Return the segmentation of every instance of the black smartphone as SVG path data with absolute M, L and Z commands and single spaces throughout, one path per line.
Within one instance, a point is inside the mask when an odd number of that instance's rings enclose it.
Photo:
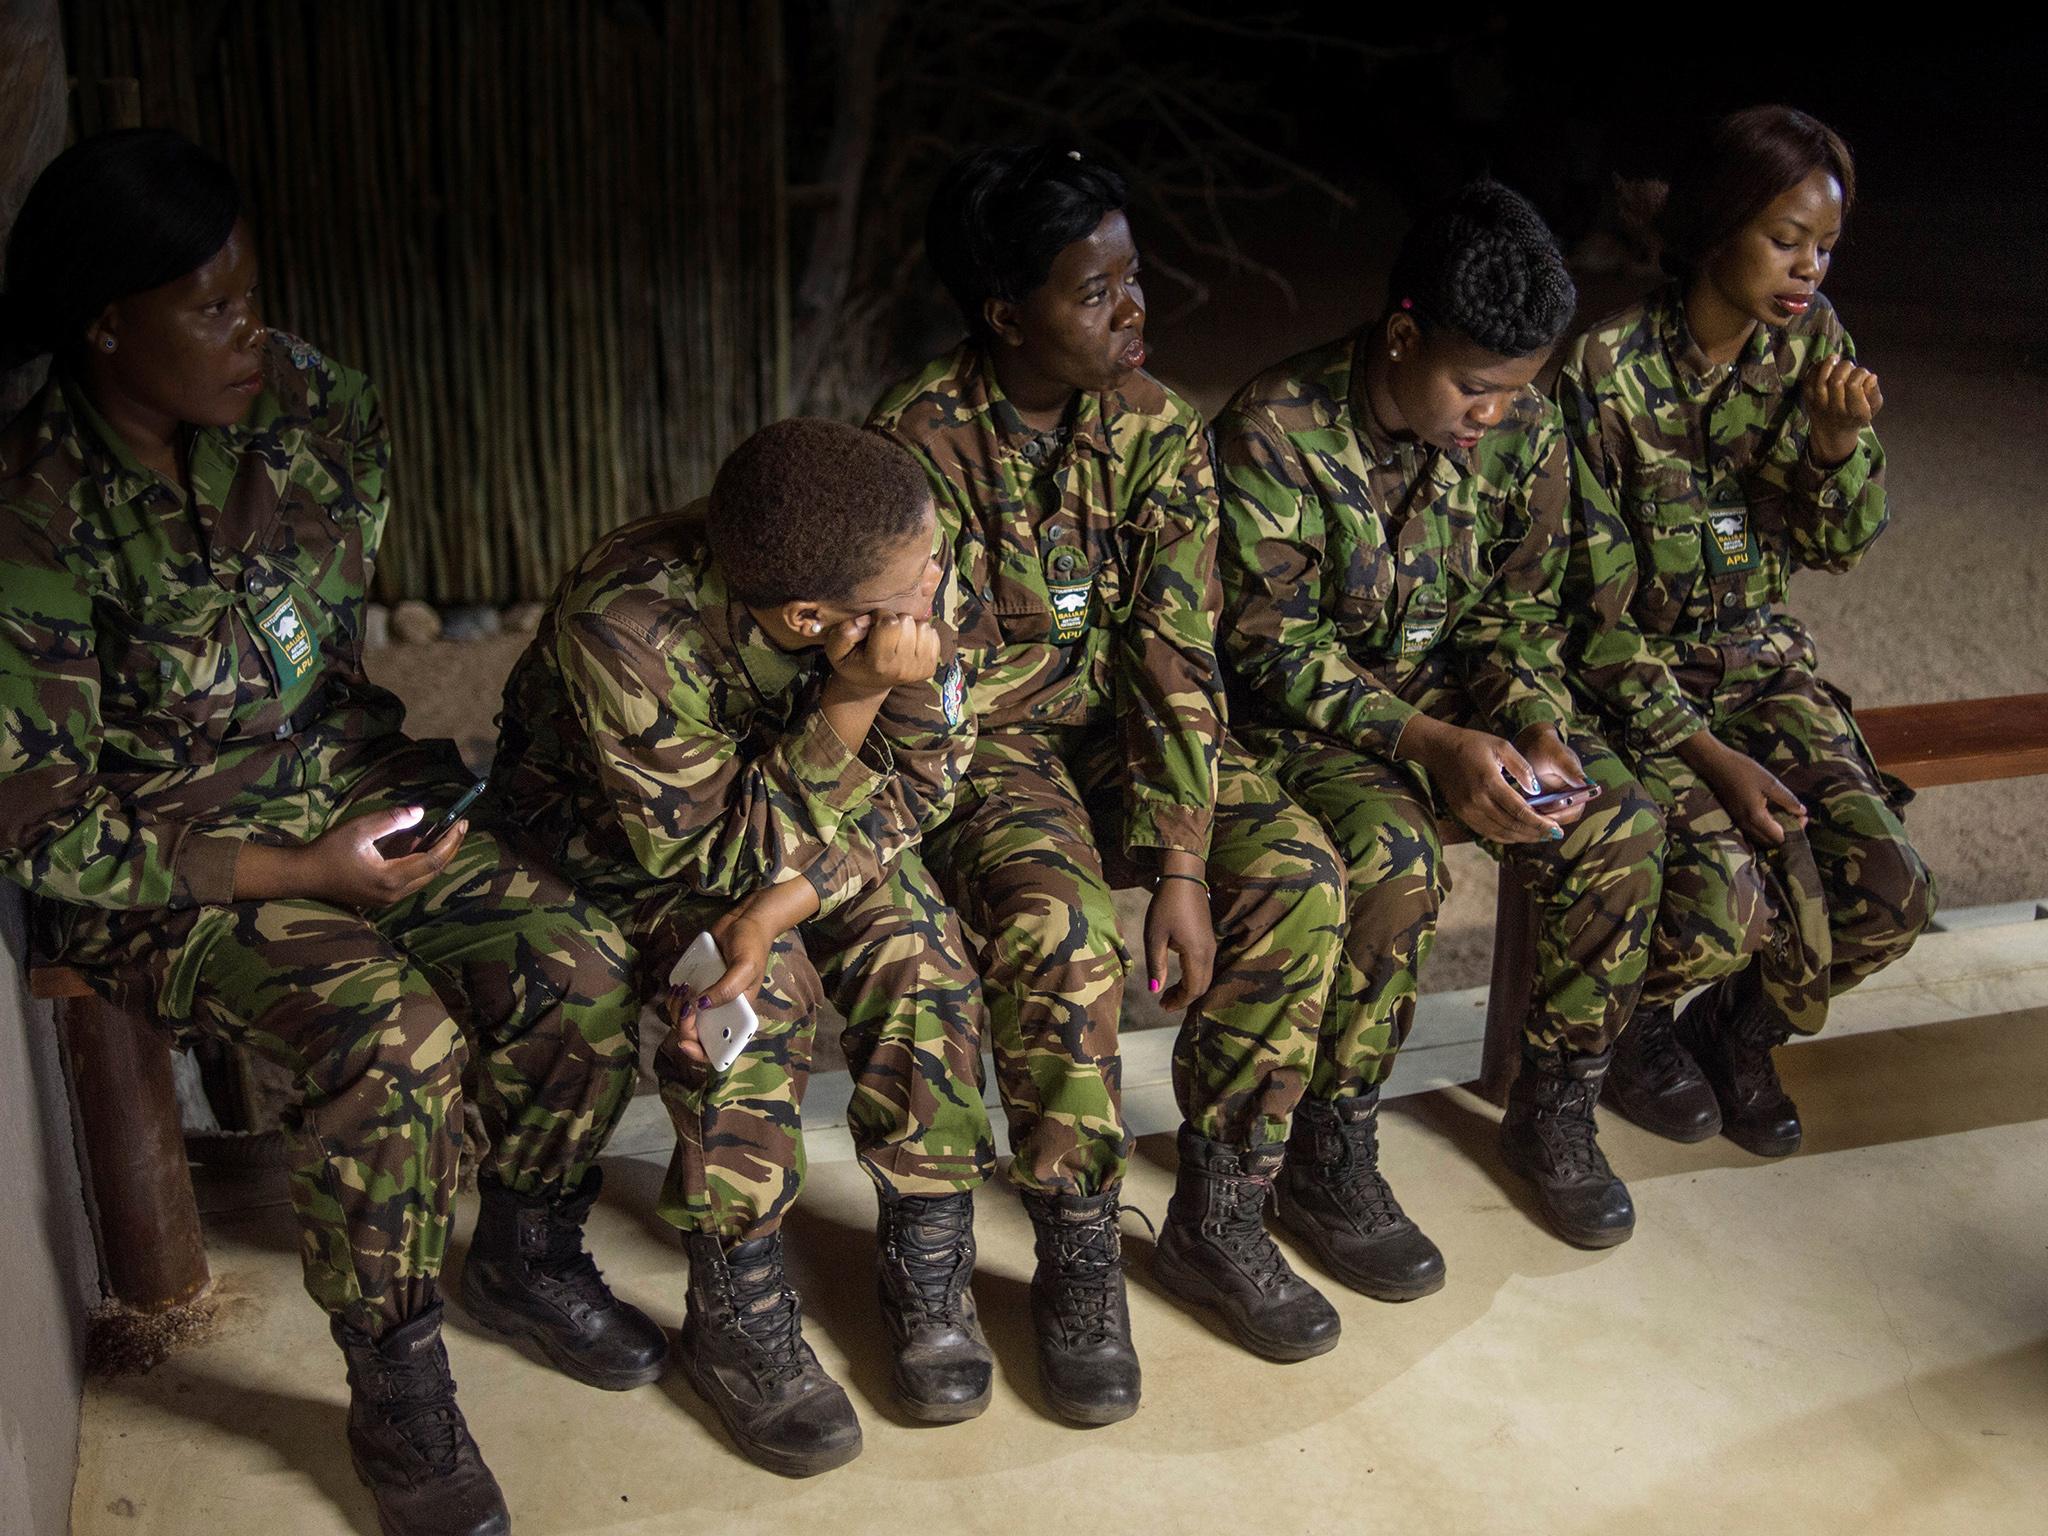
M 386 858 L 400 858 L 431 847 L 447 834 L 484 792 L 488 782 L 488 777 L 476 782 L 458 798 L 430 829 L 417 835 L 411 828 L 389 835 L 378 843 L 379 852 Z
M 1582 796 L 1589 802 L 1600 795 L 1599 787 L 1587 784 L 1582 784 L 1551 790 L 1544 790 L 1532 796 L 1524 793 L 1525 804 L 1530 810 L 1540 813 L 1559 807 Z

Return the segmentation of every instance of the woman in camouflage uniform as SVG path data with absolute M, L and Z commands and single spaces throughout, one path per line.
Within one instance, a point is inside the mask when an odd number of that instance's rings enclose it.
M 1771 1063 L 1774 1046 L 1824 1024 L 1828 1000 L 1903 955 L 1933 913 L 1933 882 L 1898 818 L 1909 792 L 1877 771 L 1842 693 L 1818 677 L 1811 634 L 1782 608 L 1793 570 L 1850 570 L 1887 525 L 1883 451 L 1871 427 L 1883 395 L 1820 290 L 1854 195 L 1854 165 L 1840 137 L 1805 113 L 1768 105 L 1735 114 L 1718 125 L 1675 177 L 1658 218 L 1671 285 L 1593 328 L 1573 346 L 1557 388 L 1566 423 L 1602 493 L 1583 501 L 1581 573 L 1590 589 L 1581 680 L 1603 703 L 1630 764 L 1666 810 L 1672 845 L 1664 911 L 1638 1020 L 1624 1037 L 1611 1088 L 1615 1105 L 1648 1128 L 1687 1141 L 1723 1132 L 1754 1153 L 1785 1156 L 1799 1145 L 1801 1125 Z M 1691 958 L 1711 950 L 1757 957 L 1672 1019 Z
M 566 1372 L 594 1385 L 624 1389 L 660 1374 L 667 1346 L 655 1323 L 611 1296 L 580 1244 L 601 1151 L 633 1085 L 633 1001 L 621 933 L 563 882 L 466 822 L 419 851 L 393 842 L 460 796 L 469 777 L 450 743 L 408 739 L 397 699 L 368 681 L 361 662 L 365 594 L 387 511 L 387 436 L 376 393 L 362 376 L 260 323 L 253 242 L 228 168 L 174 134 L 139 129 L 87 139 L 51 163 L 32 189 L 9 241 L 0 362 L 52 352 L 54 373 L 0 443 L 0 869 L 42 901 L 57 956 L 170 1033 L 208 1033 L 285 1064 L 302 1091 L 287 1123 L 308 1290 L 330 1313 L 350 1381 L 349 1447 L 388 1532 L 483 1533 L 509 1529 L 503 1498 L 462 1422 L 441 1341 L 437 1284 L 456 1186 L 462 1087 L 469 1053 L 492 1142 L 464 1291 L 489 1327 L 531 1335 Z
M 1633 1008 L 1659 899 L 1664 850 L 1657 808 L 1575 710 L 1563 676 L 1565 627 L 1559 608 L 1576 465 L 1554 407 L 1529 386 L 1571 319 L 1575 293 L 1550 233 L 1528 203 L 1499 185 L 1475 182 L 1423 218 L 1403 240 L 1385 313 L 1362 330 L 1268 369 L 1238 392 L 1215 426 L 1224 522 L 1222 571 L 1234 714 L 1245 739 L 1289 794 L 1319 817 L 1349 864 L 1348 931 L 1307 1095 L 1297 1111 L 1278 1213 L 1346 1284 L 1385 1300 L 1417 1298 L 1443 1284 L 1442 1254 L 1403 1212 L 1377 1167 L 1377 1097 L 1413 1019 L 1418 981 L 1448 882 L 1438 825 L 1454 818 L 1515 869 L 1538 903 L 1538 975 L 1501 1139 L 1509 1164 L 1533 1180 L 1545 1218 L 1566 1240 L 1593 1248 L 1622 1242 L 1634 1229 L 1633 1203 L 1597 1145 L 1593 1112 L 1613 1042 Z M 1591 783 L 1599 789 L 1538 815 L 1526 796 Z
M 1032 1293 L 1042 1376 L 1056 1409 L 1079 1422 L 1106 1422 L 1135 1412 L 1140 1394 L 1116 1237 L 1117 1197 L 1130 1146 L 1119 1105 L 1118 1029 L 1128 957 L 1117 928 L 1105 853 L 1154 887 L 1144 930 L 1149 985 L 1161 990 L 1171 949 L 1183 970 L 1161 1004 L 1189 1011 L 1175 1050 L 1174 1083 L 1184 1115 L 1179 1183 L 1156 1252 L 1154 1275 L 1181 1296 L 1220 1309 L 1241 1343 L 1274 1359 L 1302 1359 L 1337 1343 L 1338 1316 L 1265 1235 L 1260 1216 L 1310 1062 L 1340 924 L 1340 868 L 1317 826 L 1224 735 L 1216 653 L 1215 487 L 1200 415 L 1143 369 L 1145 306 L 1121 178 L 1073 152 L 1043 146 L 987 150 L 956 163 L 933 198 L 926 248 L 966 319 L 970 338 L 886 394 L 870 419 L 925 467 L 972 611 L 960 628 L 979 734 L 953 816 L 928 838 L 929 859 L 964 917 L 984 938 L 981 962 L 1018 1184 L 1039 1234 Z

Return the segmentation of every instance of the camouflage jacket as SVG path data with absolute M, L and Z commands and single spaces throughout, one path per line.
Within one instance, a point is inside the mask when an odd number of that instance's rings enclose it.
M 1202 422 L 1191 406 L 1141 370 L 1118 392 L 1080 395 L 1060 433 L 1035 434 L 1004 396 L 979 348 L 968 342 L 884 394 L 869 422 L 916 455 L 931 480 L 942 525 L 952 540 L 968 604 L 960 641 L 974 675 L 973 706 L 983 728 L 1091 727 L 1113 717 L 1122 738 L 1126 777 L 1126 847 L 1207 853 L 1224 711 L 1214 640 L 1217 610 L 1215 489 Z
M 1531 391 L 1519 398 L 1509 416 L 1467 455 L 1387 437 L 1368 408 L 1360 332 L 1285 361 L 1244 385 L 1217 420 L 1226 645 L 1241 718 L 1302 727 L 1364 750 L 1390 755 L 1406 725 L 1441 682 L 1453 682 L 1504 737 L 1570 717 L 1573 705 L 1562 674 L 1565 631 L 1556 603 L 1569 549 L 1567 521 L 1577 466 L 1554 407 Z
M 397 732 L 404 711 L 393 696 L 367 682 L 362 665 L 363 604 L 387 513 L 388 438 L 377 396 L 364 377 L 274 331 L 264 352 L 265 387 L 240 425 L 195 431 L 188 456 L 191 494 L 139 463 L 75 384 L 57 375 L 0 437 L 0 869 L 36 894 L 105 908 L 182 908 L 231 900 L 237 852 L 248 833 L 266 827 L 300 839 L 318 835 L 333 801 L 314 793 L 347 745 Z
M 1577 677 L 1623 728 L 1618 734 L 1635 751 L 1665 751 L 1701 727 L 1703 715 L 1673 677 L 1704 647 L 1766 662 L 1811 651 L 1803 629 L 1775 610 L 1797 568 L 1847 571 L 1881 533 L 1887 521 L 1882 448 L 1867 428 L 1849 459 L 1831 470 L 1815 466 L 1808 452 L 1809 424 L 1798 389 L 1811 362 L 1854 347 L 1825 297 L 1785 328 L 1759 327 L 1733 365 L 1710 366 L 1689 334 L 1680 289 L 1675 285 L 1591 329 L 1572 346 L 1556 389 L 1567 427 L 1604 494 L 1583 503 L 1572 581 L 1586 629 Z
M 937 678 L 893 691 L 859 753 L 843 744 L 816 705 L 829 669 L 820 652 L 787 653 L 770 642 L 703 546 L 701 502 L 687 511 L 643 520 L 609 534 L 567 575 L 506 686 L 491 799 L 505 820 L 529 830 L 560 870 L 626 922 L 639 903 L 666 901 L 677 889 L 734 900 L 801 874 L 813 883 L 825 913 L 877 883 L 924 827 L 943 819 L 972 746 L 973 724 L 949 623 Z M 958 606 L 950 572 L 938 603 L 942 617 Z

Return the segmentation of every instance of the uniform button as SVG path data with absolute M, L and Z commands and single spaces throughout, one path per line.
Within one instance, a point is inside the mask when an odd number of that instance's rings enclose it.
M 274 733 L 274 739 L 282 740 L 290 736 L 292 732 L 291 722 L 287 721 L 278 726 Z
M 1054 568 L 1057 572 L 1063 575 L 1070 573 L 1075 568 L 1077 556 L 1071 551 L 1062 551 L 1055 555 L 1053 562 Z
M 174 673 L 174 664 L 169 658 L 159 660 L 157 670 L 160 680 L 170 680 Z
M 1738 601 L 1738 595 L 1732 592 L 1723 594 L 1722 603 L 1724 607 L 1733 607 L 1737 605 Z
M 259 571 L 252 571 L 247 578 L 247 584 L 250 592 L 261 592 L 266 584 L 264 575 Z

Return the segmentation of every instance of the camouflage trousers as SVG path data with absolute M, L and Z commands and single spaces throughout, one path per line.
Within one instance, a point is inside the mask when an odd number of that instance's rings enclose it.
M 828 996 L 847 1022 L 841 1040 L 854 1086 L 847 1118 L 858 1159 L 880 1191 L 907 1196 L 946 1195 L 978 1187 L 994 1166 L 993 1140 L 981 1092 L 982 996 L 966 936 L 914 849 L 903 855 L 882 884 L 779 938 L 754 1003 L 760 1031 L 728 1071 L 715 1074 L 681 1054 L 671 1034 L 656 1054 L 656 1076 L 679 1138 L 658 1211 L 677 1228 L 748 1240 L 775 1232 L 801 1189 L 805 1168 L 801 1107 L 810 1069 L 817 1011 Z M 633 925 L 646 956 L 647 996 L 663 991 L 673 957 L 733 904 L 728 900 L 666 895 L 651 899 Z
M 1285 727 L 1252 727 L 1244 739 L 1294 799 L 1320 819 L 1347 865 L 1347 932 L 1325 1015 L 1310 1092 L 1325 1101 L 1354 1097 L 1384 1082 L 1413 1024 L 1421 970 L 1433 945 L 1438 915 L 1450 886 L 1438 824 L 1449 815 L 1421 768 L 1346 748 L 1316 734 Z M 1611 750 L 1594 736 L 1568 729 L 1564 736 L 1602 792 L 1560 842 L 1481 846 L 1516 869 L 1537 904 L 1537 972 L 1525 1037 L 1532 1048 L 1590 1054 L 1605 1050 L 1632 1013 L 1646 971 L 1648 939 L 1658 910 L 1664 854 L 1660 812 Z M 1429 700 L 1429 713 L 1462 723 L 1458 699 L 1447 695 Z
M 984 939 L 980 961 L 1014 1159 L 1011 1180 L 1026 1191 L 1093 1194 L 1119 1183 L 1131 1142 L 1122 1118 L 1119 1023 L 1131 958 L 1119 933 L 1101 847 L 1120 848 L 1122 765 L 1115 731 L 1085 728 L 1050 731 L 994 730 L 981 734 L 952 819 L 926 839 L 927 854 L 968 924 Z M 1341 937 L 1340 865 L 1318 826 L 1232 743 L 1225 741 L 1206 877 L 1218 940 L 1213 986 L 1189 1010 L 1176 1041 L 1173 1078 L 1181 1112 L 1199 1134 L 1240 1145 L 1283 1141 L 1312 1065 L 1328 979 Z M 1116 860 L 1123 881 L 1136 878 Z
M 1664 906 L 1644 1002 L 1666 1005 L 1703 978 L 1697 958 L 1716 952 L 1733 957 L 1732 970 L 1758 954 L 1771 996 L 1790 1027 L 1810 1034 L 1825 1024 L 1827 998 L 1842 993 L 1903 955 L 1932 918 L 1936 898 L 1931 874 L 1911 843 L 1898 814 L 1911 793 L 1879 773 L 1856 726 L 1847 697 L 1817 677 L 1805 661 L 1759 658 L 1734 648 L 1735 666 L 1709 664 L 1718 647 L 1702 647 L 1694 665 L 1678 669 L 1679 680 L 1705 709 L 1716 737 L 1761 762 L 1797 796 L 1810 814 L 1805 833 L 1826 933 L 1815 937 L 1827 960 L 1809 1006 L 1792 1008 L 1769 983 L 1774 950 L 1801 926 L 1788 896 L 1772 887 L 1785 852 L 1756 848 L 1731 822 L 1708 788 L 1677 757 L 1643 757 L 1634 764 L 1641 781 L 1665 809 L 1671 844 Z
M 391 907 L 361 913 L 308 899 L 243 902 L 176 912 L 72 910 L 63 958 L 89 972 L 111 997 L 176 1033 L 213 1035 L 281 1064 L 295 1076 L 300 1098 L 286 1116 L 291 1197 L 300 1228 L 306 1288 L 323 1308 L 372 1333 L 407 1315 L 443 1262 L 459 1165 L 464 1081 L 472 1083 L 491 1141 L 488 1167 L 507 1185 L 526 1194 L 575 1187 L 598 1156 L 631 1095 L 636 1059 L 631 954 L 618 928 L 570 887 L 474 823 L 457 855 L 431 884 Z M 460 791 L 454 780 L 424 787 L 414 773 L 388 772 L 350 790 L 336 820 L 404 803 L 446 807 Z

